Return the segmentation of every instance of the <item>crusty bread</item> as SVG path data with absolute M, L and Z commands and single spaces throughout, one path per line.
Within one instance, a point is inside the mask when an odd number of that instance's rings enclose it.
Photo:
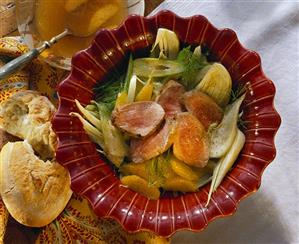
M 19 142 L 7 143 L 2 149 L 0 156 L 0 164 L 1 168 L 0 175 L 0 193 L 4 203 L 12 217 L 22 224 L 33 227 L 39 227 L 47 225 L 51 222 L 62 212 L 69 200 L 72 194 L 70 187 L 70 177 L 68 171 L 61 165 L 54 161 L 42 161 L 36 156 L 30 144 L 26 141 Z
M 50 101 L 46 97 L 39 94 L 38 92 L 28 90 L 18 92 L 11 96 L 11 97 L 1 104 L 0 111 L 0 115 L 3 120 L 3 129 L 15 136 L 28 141 L 28 143 L 32 145 L 33 149 L 39 154 L 42 159 L 47 159 L 55 157 L 56 137 L 52 129 L 50 121 L 55 111 L 55 108 Z
M 19 141 L 20 139 L 8 133 L 2 129 L 0 127 L 0 151 L 4 145 L 8 142 L 12 142 Z

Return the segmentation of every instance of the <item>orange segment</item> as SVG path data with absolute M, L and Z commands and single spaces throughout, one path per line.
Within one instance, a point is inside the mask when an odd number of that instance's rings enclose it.
M 167 180 L 163 186 L 164 189 L 170 191 L 189 192 L 193 192 L 197 191 L 198 187 L 196 182 L 194 181 L 187 180 L 178 176 Z
M 134 163 L 130 163 L 122 165 L 120 168 L 121 173 L 123 173 L 125 175 L 135 175 L 139 176 L 144 179 L 147 180 L 148 180 L 148 176 L 146 168 L 146 162 L 142 163 L 137 163 L 139 164 Z
M 197 118 L 190 113 L 180 113 L 177 117 L 177 124 L 174 138 L 173 151 L 175 157 L 181 160 L 185 163 L 192 166 L 201 167 L 201 168 L 205 167 L 208 161 L 209 157 L 209 143 L 208 139 L 207 134 L 203 125 L 199 122 Z
M 222 120 L 223 114 L 222 110 L 212 98 L 205 94 L 197 90 L 193 90 L 184 94 L 183 99 L 185 105 L 188 111 L 192 113 L 204 126 L 207 131 L 209 127 L 209 126 L 214 123 L 218 124 Z
M 198 179 L 198 175 L 192 170 L 192 168 L 180 160 L 179 160 L 174 157 L 173 157 L 170 162 L 171 163 L 171 167 L 174 172 L 181 177 L 187 180 L 189 180 L 194 181 Z
M 130 176 L 125 176 L 121 178 L 121 183 L 126 186 L 132 190 L 137 192 L 151 199 L 159 199 L 160 195 L 160 192 L 158 188 L 153 186 L 149 186 L 147 181 L 140 177 L 136 175 L 128 175 Z

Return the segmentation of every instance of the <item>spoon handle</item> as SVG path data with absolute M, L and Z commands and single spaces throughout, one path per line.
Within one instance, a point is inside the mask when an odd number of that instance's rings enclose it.
M 67 35 L 71 33 L 66 29 L 65 31 L 52 38 L 51 40 L 47 41 L 44 42 L 40 47 L 36 48 L 35 48 L 24 54 L 14 59 L 6 64 L 0 68 L 0 80 L 1 80 L 11 75 L 17 71 L 18 70 L 22 68 L 31 61 L 35 58 L 46 49 L 50 47 L 58 41 Z
M 14 73 L 18 70 L 22 68 L 32 60 L 37 57 L 40 53 L 38 50 L 39 49 L 32 49 L 32 50 L 14 59 L 6 64 L 0 68 L 0 80 L 1 80 L 13 74 Z

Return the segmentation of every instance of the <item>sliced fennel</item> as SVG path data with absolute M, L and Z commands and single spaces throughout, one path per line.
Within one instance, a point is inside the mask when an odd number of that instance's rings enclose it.
M 175 32 L 169 30 L 164 28 L 159 28 L 157 32 L 157 34 L 155 42 L 152 48 L 151 52 L 154 52 L 157 48 L 158 47 L 160 52 L 159 54 L 159 58 L 163 58 L 174 59 L 177 57 L 179 51 L 179 47 L 180 45 L 179 40 Z
M 129 84 L 131 79 L 133 75 L 133 70 L 134 64 L 132 55 L 130 55 L 127 71 L 124 83 L 124 90 L 127 91 L 128 91 L 129 87 Z
M 238 129 L 237 124 L 239 112 L 240 107 L 245 97 L 245 95 L 243 95 L 243 96 L 239 98 L 232 104 L 231 104 L 225 109 L 223 118 L 220 124 L 215 128 L 210 131 L 209 130 L 210 140 L 210 157 L 213 158 L 219 158 L 223 156 L 228 151 L 232 144 L 235 138 Z
M 199 82 L 200 82 L 207 73 L 212 66 L 212 64 L 209 64 L 207 65 L 200 70 L 197 74 L 195 79 Z
M 128 90 L 128 94 L 127 99 L 128 103 L 130 103 L 134 101 L 135 97 L 137 82 L 137 76 L 134 74 L 133 74 L 130 80 Z
M 77 117 L 81 122 L 85 131 L 89 136 L 92 141 L 101 146 L 104 151 L 105 151 L 106 148 L 105 147 L 103 135 L 98 129 L 93 126 L 79 114 L 74 112 L 71 112 L 70 115 L 73 116 Z
M 200 57 L 202 56 L 201 47 L 200 45 L 196 47 L 193 52 L 193 55 Z
M 124 157 L 128 155 L 128 148 L 125 142 L 124 138 L 122 134 L 112 123 L 110 119 L 110 115 L 108 109 L 103 104 L 99 104 L 99 110 L 101 118 L 102 127 L 102 131 L 105 147 L 103 148 L 106 153 L 107 158 L 115 165 L 118 167 L 120 166 L 124 159 Z
M 101 126 L 101 121 L 97 118 L 89 111 L 82 106 L 79 102 L 79 101 L 75 99 L 75 102 L 77 107 L 81 113 L 86 119 L 98 129 L 101 130 L 102 124 Z
M 113 126 L 110 117 L 110 112 L 107 106 L 103 103 L 101 104 L 94 102 L 93 103 L 97 108 L 98 112 L 99 110 L 100 119 L 95 117 L 76 100 L 75 101 L 77 106 L 80 111 L 86 119 L 83 118 L 80 114 L 76 113 L 70 113 L 70 115 L 75 116 L 80 120 L 83 125 L 84 129 L 89 136 L 93 142 L 97 143 L 103 150 L 107 158 L 114 164 L 119 167 L 123 160 L 126 155 L 127 157 L 128 149 L 122 134 L 117 128 Z
M 183 72 L 185 68 L 183 64 L 179 62 L 172 60 L 167 60 L 155 58 L 141 58 L 134 60 L 134 66 L 133 71 L 137 76 L 146 77 L 157 77 L 161 78 L 169 76 L 174 76 L 179 74 Z
M 232 86 L 232 81 L 229 73 L 223 65 L 219 63 L 214 63 L 207 71 L 204 76 L 200 82 L 195 88 L 205 93 L 214 99 L 217 104 L 223 108 L 229 103 Z
M 237 134 L 235 139 L 231 147 L 225 156 L 220 159 L 213 173 L 212 182 L 210 188 L 207 202 L 206 206 L 208 205 L 212 194 L 218 187 L 227 173 L 229 171 L 236 160 L 245 143 L 245 137 L 243 133 L 238 129 L 237 130 Z

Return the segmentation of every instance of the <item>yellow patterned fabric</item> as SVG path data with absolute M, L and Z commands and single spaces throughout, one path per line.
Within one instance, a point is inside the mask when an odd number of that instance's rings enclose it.
M 166 239 L 158 237 L 148 232 L 141 232 L 134 234 L 130 234 L 124 231 L 122 227 L 115 221 L 111 219 L 100 219 L 96 217 L 86 200 L 78 196 L 74 195 L 73 196 L 63 213 L 53 222 L 44 228 L 42 232 L 39 236 L 36 243 L 40 244 L 45 243 L 89 243 L 112 244 L 140 243 L 159 244 L 169 243 Z
M 126 232 L 115 220 L 109 219 L 100 219 L 96 217 L 87 200 L 73 194 L 73 196 L 65 209 L 57 219 L 42 229 L 35 243 L 45 244 L 43 243 L 91 243 L 120 244 L 124 243 L 145 244 L 160 244 L 169 243 L 169 240 L 157 236 L 148 232 L 140 232 L 132 234 Z M 6 99 L 12 94 L 23 89 L 28 89 L 37 90 L 48 97 L 54 104 L 58 104 L 55 90 L 56 84 L 67 75 L 66 71 L 56 69 L 39 60 L 34 60 L 29 66 L 10 77 L 4 80 L 0 81 L 0 103 Z M 0 65 L 8 61 L 11 57 L 15 57 L 27 51 L 29 49 L 17 40 L 12 38 L 2 38 L 0 41 Z M 8 217 L 8 213 L 3 203 L 0 198 L 0 242 L 2 244 Z
M 8 214 L 9 215 L 7 210 L 4 205 L 4 204 L 1 199 L 0 197 L 0 243 L 3 243 L 5 231 L 7 223 L 8 218 Z

